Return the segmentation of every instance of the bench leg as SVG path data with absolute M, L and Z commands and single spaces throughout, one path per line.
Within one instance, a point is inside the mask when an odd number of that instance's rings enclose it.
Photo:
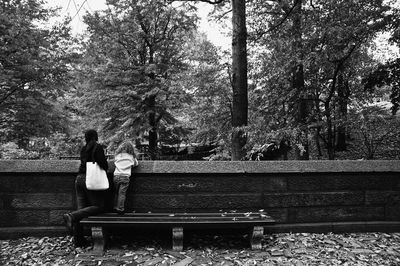
M 173 250 L 176 251 L 182 251 L 183 249 L 183 228 L 181 227 L 174 227 L 173 229 L 172 242 Z
M 103 228 L 101 227 L 92 227 L 91 230 L 92 234 L 93 246 L 93 253 L 96 253 L 101 254 L 104 252 L 105 248 L 105 241 L 104 237 Z
M 260 226 L 254 226 L 250 241 L 251 247 L 251 249 L 258 250 L 262 248 L 261 241 L 262 240 L 264 231 L 264 227 Z

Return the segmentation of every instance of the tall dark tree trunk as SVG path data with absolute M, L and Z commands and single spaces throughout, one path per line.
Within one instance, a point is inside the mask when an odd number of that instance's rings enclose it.
M 157 126 L 158 122 L 156 118 L 156 99 L 157 95 L 154 94 L 147 97 L 147 104 L 149 111 L 149 115 L 148 119 L 149 125 L 149 155 L 151 160 L 157 160 L 158 150 L 158 133 Z M 153 64 L 154 62 L 154 52 L 151 46 L 149 44 L 149 65 Z M 155 78 L 155 73 L 148 73 L 148 74 L 150 78 L 153 82 L 154 83 L 156 76 Z
M 337 125 L 336 140 L 336 150 L 338 151 L 342 151 L 346 150 L 346 126 L 348 106 L 349 88 L 348 80 L 345 80 L 345 79 L 342 72 L 338 76 L 338 85 L 337 89 L 338 95 L 338 118 L 340 122 L 338 126 Z
M 156 98 L 155 94 L 148 97 L 148 107 L 150 111 L 149 114 L 148 120 L 150 128 L 149 131 L 149 155 L 151 160 L 156 160 L 157 158 L 157 144 L 158 140 L 157 127 L 156 114 L 155 110 Z
M 331 112 L 330 101 L 326 101 L 325 104 L 325 114 L 327 126 L 327 142 L 326 142 L 328 157 L 329 160 L 334 160 L 335 154 L 334 139 L 333 128 L 332 117 Z
M 246 15 L 246 11 L 245 0 L 232 0 L 232 26 L 233 30 L 232 43 L 232 78 L 233 94 L 232 117 L 232 125 L 233 129 L 232 134 L 232 160 L 241 160 L 245 155 L 244 147 L 246 143 L 247 139 L 245 131 L 241 127 L 246 126 L 248 117 L 248 95 L 247 72 L 247 44 Z
M 321 159 L 322 157 L 322 153 L 320 141 L 320 127 L 318 127 L 315 132 L 314 139 L 317 151 L 318 157 L 318 159 Z
M 292 86 L 298 99 L 295 99 L 296 103 L 295 114 L 297 123 L 300 127 L 302 132 L 300 142 L 304 149 L 301 150 L 297 149 L 297 159 L 302 160 L 309 160 L 309 147 L 308 142 L 307 121 L 308 114 L 307 97 L 307 93 L 305 89 L 304 80 L 304 76 L 303 61 L 304 57 L 303 53 L 302 32 L 302 0 L 294 0 L 294 5 L 292 17 L 292 32 L 294 40 L 293 41 L 293 47 L 294 59 L 292 67 Z

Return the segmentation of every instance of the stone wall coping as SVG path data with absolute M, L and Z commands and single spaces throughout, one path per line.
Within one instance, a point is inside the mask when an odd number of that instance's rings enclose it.
M 319 161 L 139 161 L 139 165 L 133 172 L 146 174 L 157 173 L 183 173 L 193 173 L 197 174 L 204 173 L 277 173 L 319 173 L 356 172 L 364 173 L 371 172 L 400 172 L 400 160 L 321 160 Z M 68 174 L 77 172 L 79 167 L 80 161 L 76 160 L 0 160 L 0 173 L 63 173 Z M 112 172 L 114 167 L 112 161 L 109 161 L 110 168 L 108 172 Z

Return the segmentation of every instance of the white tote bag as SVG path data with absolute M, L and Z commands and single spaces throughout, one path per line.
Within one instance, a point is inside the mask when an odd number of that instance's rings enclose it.
M 86 162 L 86 188 L 89 190 L 105 190 L 109 188 L 109 184 L 107 176 L 106 171 L 101 168 L 100 167 L 96 162 Z M 96 145 L 93 150 L 92 158 L 94 155 L 94 153 L 97 145 Z
M 99 166 L 95 161 L 95 163 L 91 162 L 87 162 L 86 165 L 86 188 L 89 190 L 105 190 L 109 188 L 109 184 L 106 172 L 102 169 Z

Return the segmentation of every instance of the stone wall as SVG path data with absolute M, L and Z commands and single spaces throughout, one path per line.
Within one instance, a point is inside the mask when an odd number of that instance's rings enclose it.
M 400 161 L 283 161 L 245 162 L 141 161 L 139 167 L 135 169 L 128 192 L 127 208 L 139 212 L 160 212 L 257 211 L 264 208 L 278 223 L 266 229 L 274 232 L 291 231 L 396 231 L 400 230 Z M 62 214 L 75 208 L 74 181 L 79 161 L 0 161 L 0 238 L 25 235 L 39 235 L 66 234 L 62 224 Z M 110 192 L 108 202 L 112 203 L 112 196 Z M 110 173 L 114 170 L 111 162 Z

